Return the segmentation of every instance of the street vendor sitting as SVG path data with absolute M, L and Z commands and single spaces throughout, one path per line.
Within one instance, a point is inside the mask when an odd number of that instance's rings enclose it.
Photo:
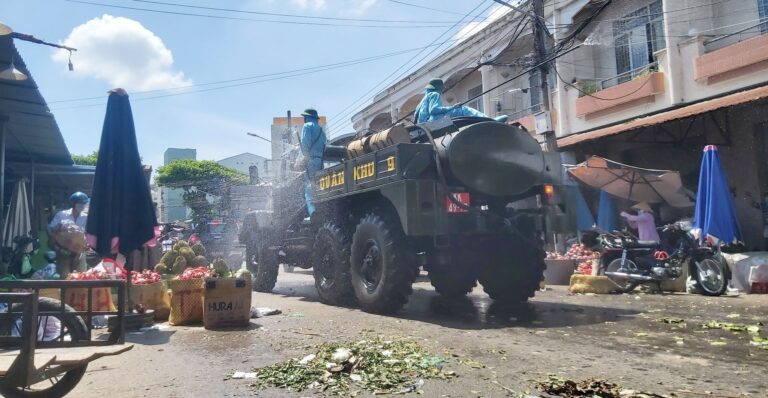
M 87 215 L 84 210 L 89 202 L 89 198 L 85 193 L 77 192 L 70 196 L 69 200 L 71 208 L 58 212 L 48 226 L 49 241 L 56 254 L 56 262 L 59 275 L 64 279 L 68 274 L 81 268 L 85 268 L 85 258 L 84 253 L 86 248 L 85 239 L 85 231 L 87 220 Z
M 620 216 L 626 220 L 630 227 L 638 230 L 638 236 L 640 241 L 653 242 L 659 242 L 660 238 L 656 226 L 652 208 L 647 203 L 641 202 L 632 207 L 631 209 L 637 211 L 637 215 L 632 215 L 623 211 Z

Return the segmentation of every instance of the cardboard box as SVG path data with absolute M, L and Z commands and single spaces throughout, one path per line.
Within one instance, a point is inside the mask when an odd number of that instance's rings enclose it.
M 250 278 L 206 278 L 204 284 L 203 311 L 203 324 L 206 329 L 217 329 L 239 327 L 246 327 L 250 321 L 250 316 L 252 285 Z

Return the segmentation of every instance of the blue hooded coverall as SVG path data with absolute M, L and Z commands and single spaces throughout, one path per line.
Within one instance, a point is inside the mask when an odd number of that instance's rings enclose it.
M 438 119 L 446 114 L 451 117 L 471 116 L 480 117 L 487 117 L 484 113 L 467 106 L 454 107 L 450 106 L 442 106 L 442 94 L 435 90 L 427 89 L 425 94 L 420 103 L 417 105 L 414 116 L 416 124 L 432 121 Z
M 310 117 L 305 117 L 305 123 L 302 129 L 300 146 L 303 153 L 307 160 L 306 164 L 305 185 L 305 200 L 308 212 L 310 217 L 315 211 L 315 207 L 312 201 L 312 181 L 315 175 L 318 171 L 323 169 L 323 154 L 327 139 L 323 130 L 320 126 L 317 119 Z

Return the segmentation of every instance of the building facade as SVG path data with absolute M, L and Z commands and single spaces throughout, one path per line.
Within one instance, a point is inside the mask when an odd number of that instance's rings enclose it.
M 256 167 L 255 172 L 259 180 L 264 181 L 269 181 L 272 179 L 274 171 L 271 160 L 264 157 L 247 152 L 240 154 L 217 161 L 218 164 L 238 171 L 249 176 L 253 170 L 252 167 Z
M 279 176 L 281 168 L 290 166 L 290 162 L 292 162 L 294 158 L 288 154 L 298 143 L 304 120 L 302 116 L 296 117 L 274 117 L 270 130 L 271 146 L 271 167 L 273 176 Z M 327 123 L 327 118 L 320 115 L 319 120 L 321 126 L 325 131 Z
M 567 0 L 547 3 L 544 20 L 551 35 L 550 49 L 562 45 L 549 74 L 549 117 L 564 159 L 576 162 L 595 154 L 639 167 L 679 170 L 686 188 L 696 192 L 702 147 L 709 144 L 718 145 L 748 249 L 763 248 L 764 221 L 759 203 L 768 193 L 768 152 L 766 99 L 768 90 L 768 0 L 729 0 L 713 2 L 706 0 Z M 375 96 L 372 103 L 352 117 L 357 132 L 382 129 L 412 112 L 423 96 L 423 87 L 430 77 L 442 77 L 446 82 L 445 105 L 462 102 L 518 76 L 471 103 L 490 116 L 506 114 L 533 133 L 543 97 L 539 88 L 539 73 L 527 73 L 532 64 L 532 38 L 529 27 L 518 33 L 519 22 L 530 17 L 511 11 Z M 686 209 L 674 215 L 681 216 L 693 210 Z
M 186 220 L 188 216 L 189 210 L 184 204 L 183 199 L 184 190 L 178 189 L 163 187 L 160 191 L 160 222 L 172 222 L 182 220 Z M 196 149 L 172 148 L 168 148 L 164 153 L 164 165 L 168 165 L 173 162 L 179 160 L 196 160 Z

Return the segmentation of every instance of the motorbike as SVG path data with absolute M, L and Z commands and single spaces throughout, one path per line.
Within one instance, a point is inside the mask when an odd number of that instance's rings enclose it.
M 161 245 L 163 253 L 170 251 L 177 242 L 184 237 L 184 234 L 187 229 L 183 226 L 179 225 L 175 223 L 164 223 L 159 225 L 161 236 L 157 239 Z
M 20 235 L 13 239 L 14 245 L 13 249 L 8 248 L 7 252 L 4 257 L 8 257 L 6 274 L 16 277 L 27 277 L 31 275 L 32 271 L 25 272 L 23 265 L 26 257 L 28 262 L 30 256 L 34 255 L 40 248 L 40 240 L 28 235 Z
M 674 280 L 684 275 L 684 267 L 688 267 L 689 274 L 694 277 L 702 293 L 709 296 L 720 296 L 726 292 L 730 275 L 717 250 L 710 246 L 700 244 L 691 233 L 692 225 L 687 222 L 677 222 L 660 228 L 661 242 L 642 242 L 630 234 L 623 232 L 606 233 L 599 236 L 602 252 L 599 274 L 607 276 L 617 284 L 623 292 L 630 292 L 642 284 L 659 283 L 666 280 Z

